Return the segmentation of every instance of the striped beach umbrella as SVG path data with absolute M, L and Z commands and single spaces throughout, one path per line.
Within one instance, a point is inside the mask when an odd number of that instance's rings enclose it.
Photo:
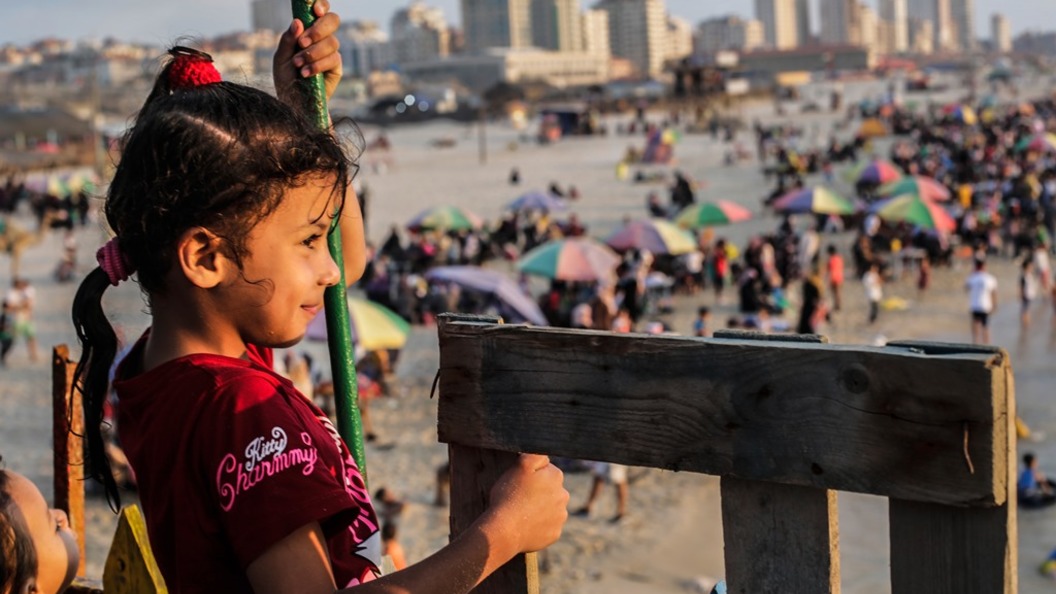
M 407 228 L 413 231 L 426 230 L 457 231 L 479 229 L 483 223 L 481 218 L 468 210 L 453 206 L 440 206 L 438 207 L 431 207 L 419 213 L 407 223 Z
M 906 176 L 898 180 L 880 186 L 877 191 L 878 196 L 889 197 L 898 196 L 906 194 L 917 194 L 925 198 L 935 201 L 945 201 L 951 199 L 951 191 L 933 178 L 925 176 Z
M 858 210 L 855 203 L 837 194 L 833 191 L 823 186 L 795 190 L 784 195 L 774 202 L 773 207 L 778 212 L 790 214 L 797 214 L 808 213 L 846 215 L 853 214 Z
M 550 241 L 528 252 L 517 262 L 516 267 L 520 272 L 558 280 L 590 282 L 611 279 L 621 258 L 609 247 L 591 238 L 578 237 Z
M 644 249 L 655 254 L 681 255 L 695 251 L 697 246 L 693 236 L 683 229 L 667 220 L 654 218 L 649 220 L 632 221 L 622 228 L 616 231 L 605 240 L 605 244 L 618 251 L 626 251 L 632 249 Z
M 403 347 L 406 342 L 410 329 L 409 323 L 387 307 L 366 299 L 349 297 L 348 308 L 352 339 L 356 345 L 366 350 L 389 349 L 398 349 Z M 323 341 L 327 340 L 325 316 L 320 313 L 308 325 L 306 336 L 310 339 Z
M 961 104 L 951 104 L 943 108 L 943 114 L 957 121 L 967 125 L 973 125 L 979 122 L 975 110 L 969 106 Z
M 874 208 L 877 215 L 882 219 L 889 222 L 903 222 L 928 229 L 949 233 L 956 229 L 956 222 L 942 207 L 932 201 L 915 194 L 907 194 L 892 198 L 877 204 Z
M 566 203 L 562 198 L 550 193 L 537 191 L 531 191 L 521 196 L 506 205 L 506 209 L 518 212 L 522 211 L 539 210 L 549 212 L 564 210 L 568 207 Z
M 693 204 L 682 211 L 676 216 L 675 223 L 683 228 L 696 229 L 711 226 L 723 225 L 750 220 L 753 214 L 747 208 L 726 200 L 717 200 L 719 201 Z
M 1025 137 L 1015 144 L 1014 149 L 1019 152 L 1027 151 L 1040 152 L 1056 152 L 1056 134 L 1048 133 L 1035 134 Z
M 855 183 L 885 184 L 901 178 L 903 173 L 891 162 L 883 159 L 873 159 L 860 162 L 851 169 L 848 173 L 848 179 Z

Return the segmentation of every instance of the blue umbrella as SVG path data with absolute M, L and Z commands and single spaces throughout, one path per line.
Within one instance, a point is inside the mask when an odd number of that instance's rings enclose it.
M 446 266 L 429 269 L 424 276 L 430 281 L 450 282 L 469 290 L 491 295 L 499 301 L 501 309 L 512 318 L 511 321 L 526 321 L 536 325 L 544 326 L 549 323 L 537 304 L 521 288 L 514 280 L 500 273 L 473 266 Z
M 553 194 L 536 191 L 531 191 L 521 196 L 508 204 L 507 208 L 514 211 L 541 210 L 549 212 L 559 210 L 565 210 L 567 206 L 563 199 Z

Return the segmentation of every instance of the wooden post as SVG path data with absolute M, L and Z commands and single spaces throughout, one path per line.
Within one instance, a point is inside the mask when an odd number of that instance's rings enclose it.
M 104 568 L 103 581 L 105 594 L 163 594 L 168 592 L 152 552 L 148 539 L 146 526 L 140 508 L 135 504 L 121 509 L 119 521 Z
M 1015 594 L 1018 589 L 1018 565 L 1016 507 L 1016 462 L 1014 385 L 1007 353 L 997 348 L 974 345 L 953 345 L 916 342 L 901 342 L 893 345 L 912 349 L 928 354 L 989 353 L 1000 358 L 995 364 L 1004 369 L 1003 381 L 995 382 L 992 393 L 996 408 L 1008 410 L 999 427 L 1004 431 L 995 436 L 992 460 L 995 479 L 1002 479 L 1006 500 L 1003 506 L 989 508 L 961 507 L 923 502 L 913 502 L 892 498 L 889 502 L 892 594 L 924 592 L 935 594 Z M 974 424 L 964 423 L 965 465 L 974 466 L 968 454 L 968 446 L 974 437 Z
M 840 570 L 838 530 L 837 495 L 831 490 L 722 477 L 720 489 L 725 547 L 726 582 L 729 592 L 740 594 L 787 591 L 805 594 L 838 594 L 840 590 Z M 717 331 L 714 336 L 719 339 L 826 344 L 827 338 L 816 335 L 767 334 L 738 331 Z
M 53 348 L 52 371 L 53 424 L 53 467 L 54 507 L 66 512 L 77 538 L 78 546 L 82 553 L 77 572 L 77 576 L 84 576 L 86 564 L 84 468 L 84 419 L 80 392 L 74 389 L 74 374 L 76 363 L 69 360 L 69 349 L 64 343 Z

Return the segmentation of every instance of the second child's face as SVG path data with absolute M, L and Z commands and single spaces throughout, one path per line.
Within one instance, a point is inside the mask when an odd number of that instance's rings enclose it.
M 279 348 L 294 345 L 304 336 L 308 324 L 323 308 L 323 290 L 340 282 L 340 272 L 327 248 L 327 234 L 338 204 L 332 195 L 332 181 L 325 179 L 314 179 L 302 186 L 287 190 L 280 206 L 251 230 L 246 244 L 249 254 L 243 261 L 242 279 L 233 279 L 228 287 L 232 294 L 235 311 L 229 312 L 243 341 L 259 345 Z
M 31 590 L 43 594 L 56 594 L 66 589 L 72 582 L 79 564 L 80 556 L 76 541 L 76 537 L 70 529 L 67 515 L 63 511 L 49 508 L 38 488 L 29 480 L 17 473 L 10 472 L 9 492 L 13 501 L 18 507 L 35 547 L 37 559 L 37 572 Z

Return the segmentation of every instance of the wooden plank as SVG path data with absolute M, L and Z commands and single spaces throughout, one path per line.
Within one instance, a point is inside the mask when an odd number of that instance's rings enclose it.
M 1004 376 L 1008 359 L 993 353 L 928 354 L 909 349 L 626 335 L 598 332 L 454 322 L 440 326 L 441 349 L 439 431 L 441 441 L 484 449 L 545 452 L 551 455 L 694 472 L 967 506 L 1002 505 L 1008 496 L 1008 459 L 994 456 L 995 442 L 1005 438 L 1006 402 L 993 398 L 993 386 Z M 964 429 L 969 428 L 970 440 L 965 446 Z
M 721 481 L 721 494 L 727 591 L 731 593 L 750 594 L 769 592 L 794 592 L 798 594 L 838 594 L 840 590 L 840 572 L 836 492 L 808 487 L 783 485 L 725 477 Z
M 77 577 L 69 587 L 64 592 L 64 594 L 103 594 L 102 583 L 98 580 L 93 580 L 81 577 Z
M 500 476 L 518 460 L 518 454 L 451 445 L 448 450 L 451 463 L 450 526 L 452 539 L 467 529 L 488 507 L 491 487 Z M 472 591 L 478 594 L 539 594 L 537 554 L 530 553 L 517 556 L 491 575 Z
M 76 363 L 69 360 L 69 349 L 64 343 L 53 347 L 52 370 L 53 426 L 53 471 L 54 507 L 67 513 L 81 552 L 86 551 L 85 521 L 84 456 L 84 419 L 80 392 L 73 389 Z M 86 571 L 86 554 L 81 554 L 77 576 L 84 576 Z
M 1005 365 L 1003 380 L 994 386 L 994 399 L 1005 401 L 1008 413 L 1003 420 L 1002 432 L 996 436 L 994 459 L 1004 458 L 1007 471 L 1006 479 L 1007 499 L 1004 505 L 994 508 L 960 508 L 936 504 L 891 499 L 889 503 L 892 594 L 926 592 L 940 594 L 1015 594 L 1018 590 L 1017 516 L 1015 485 L 1016 460 L 1014 383 L 1011 368 Z M 913 347 L 933 352 L 946 347 L 918 344 Z
M 138 505 L 132 505 L 121 509 L 118 525 L 104 566 L 103 583 L 105 594 L 162 594 L 168 591 L 151 550 L 142 513 Z

